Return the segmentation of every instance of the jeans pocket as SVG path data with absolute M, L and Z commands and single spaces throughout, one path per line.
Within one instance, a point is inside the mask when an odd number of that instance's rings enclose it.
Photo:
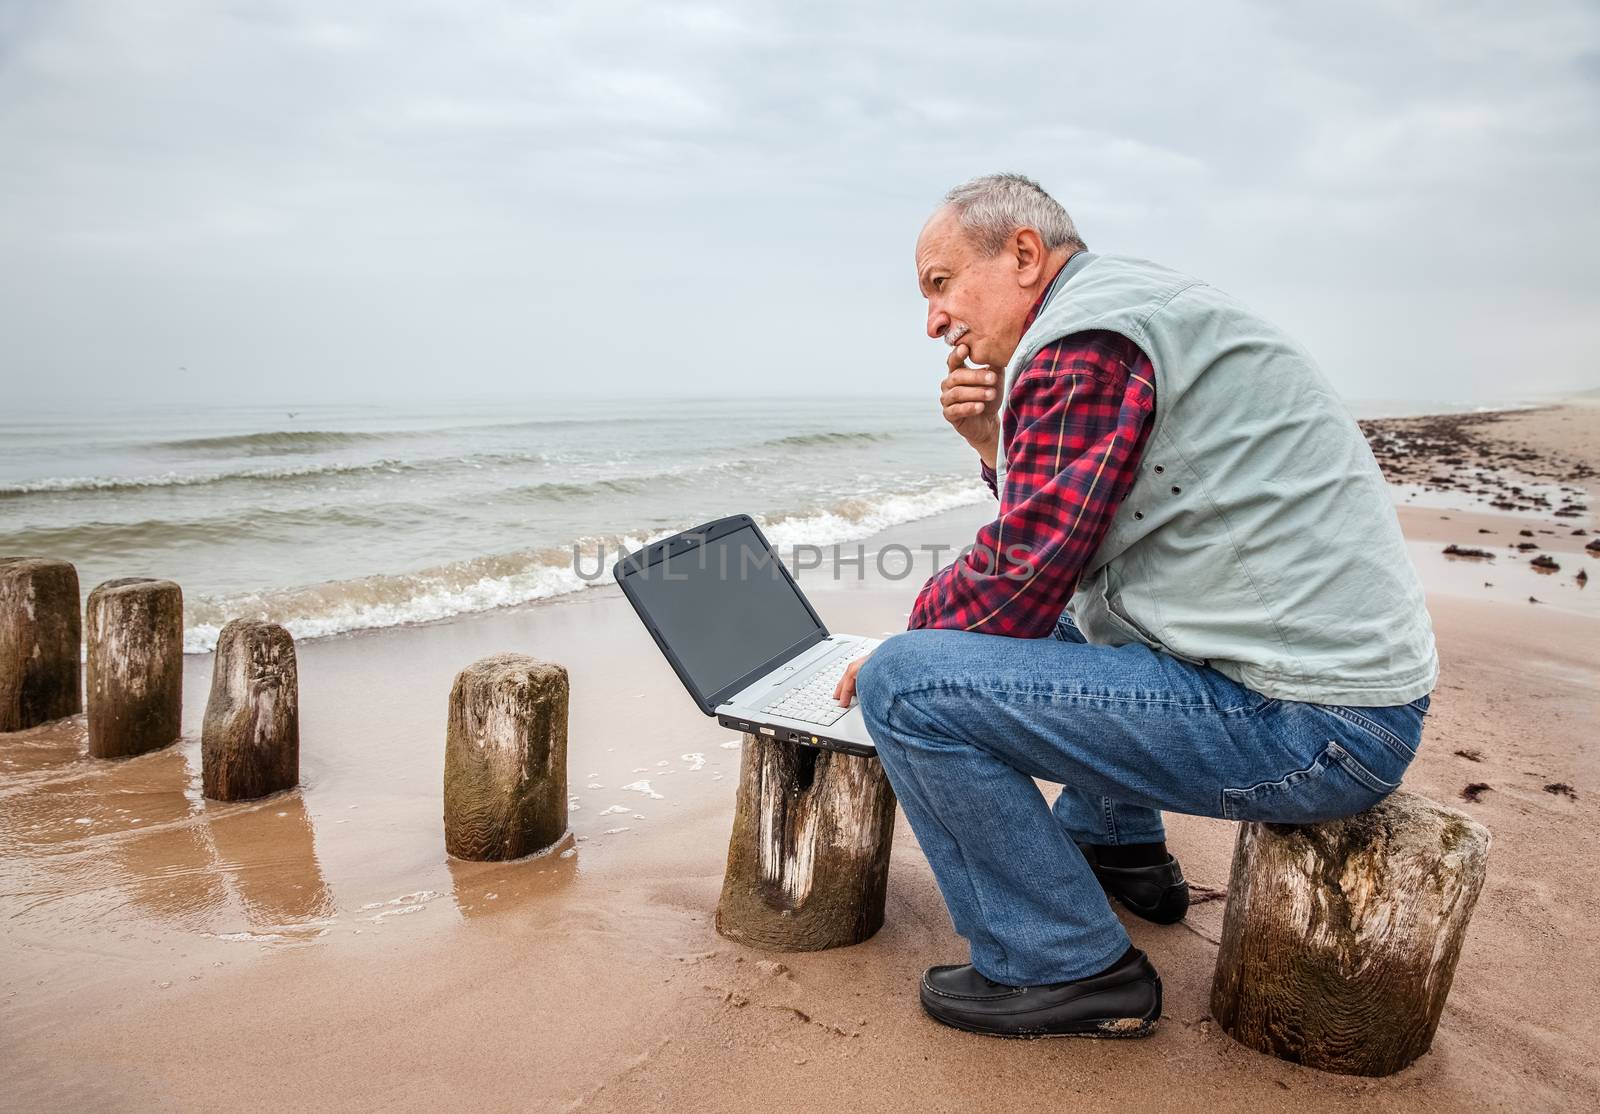
M 1365 738 L 1385 745 L 1407 762 L 1414 758 L 1420 742 L 1425 708 L 1420 708 L 1414 703 L 1389 707 L 1355 707 L 1324 704 L 1323 709 L 1359 731 Z
M 1257 821 L 1296 824 L 1318 822 L 1353 815 L 1379 802 L 1399 786 L 1377 776 L 1336 741 L 1328 741 L 1307 767 L 1293 771 L 1279 779 L 1245 787 L 1223 789 L 1222 812 L 1227 819 L 1239 821 Z

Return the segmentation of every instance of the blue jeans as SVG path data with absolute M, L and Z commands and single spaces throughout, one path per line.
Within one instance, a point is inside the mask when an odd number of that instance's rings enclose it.
M 1128 948 L 1130 940 L 1074 841 L 1099 844 L 1151 842 L 1165 838 L 1160 810 L 1237 820 L 1307 823 L 1351 815 L 1373 805 L 1397 787 L 1419 744 L 1428 697 L 1393 707 L 1337 707 L 1267 698 L 1211 670 L 1138 645 L 1088 645 L 1065 613 L 1051 638 L 1021 639 L 947 630 L 912 630 L 885 640 L 867 660 L 857 678 L 857 695 L 887 776 L 934 872 L 957 930 L 970 944 L 970 961 L 982 975 L 1003 984 L 1034 985 L 1080 978 L 1103 970 Z M 1053 807 L 1047 803 L 1034 778 L 1064 785 Z

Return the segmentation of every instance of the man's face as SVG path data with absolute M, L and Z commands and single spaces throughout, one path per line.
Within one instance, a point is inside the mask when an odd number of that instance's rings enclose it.
M 1026 229 L 1018 233 L 996 254 L 987 258 L 969 239 L 952 210 L 946 207 L 936 211 L 921 231 L 916 248 L 916 263 L 920 288 L 928 303 L 927 335 L 951 344 L 967 344 L 972 363 L 1005 367 L 1021 338 L 1027 314 L 1049 276 L 1043 274 L 1045 265 L 1037 235 Z

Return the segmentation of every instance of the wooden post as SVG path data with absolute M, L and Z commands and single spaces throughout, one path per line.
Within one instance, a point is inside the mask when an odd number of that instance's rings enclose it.
M 716 930 L 727 938 L 770 950 L 810 951 L 857 944 L 871 937 L 883 923 L 896 800 L 879 760 L 748 734 L 743 736 L 740 782 L 723 886 L 716 916 Z
M 40 558 L 0 557 L 0 732 L 19 731 L 82 711 L 80 598 L 77 572 L 70 562 Z
M 138 755 L 168 745 L 180 736 L 182 704 L 183 605 L 181 587 L 172 581 L 141 578 L 111 580 L 93 589 L 87 603 L 88 728 L 90 756 L 108 758 Z
M 1233 859 L 1226 911 L 1211 997 L 1211 1012 L 1221 1028 L 1249 1047 L 1290 1061 L 1341 1074 L 1380 1076 L 1399 1071 L 1429 1049 L 1445 1002 L 1470 918 L 1484 879 L 1491 834 L 1465 814 L 1412 794 L 1397 792 L 1367 811 L 1339 821 L 1303 826 L 1242 823 Z
M 457 675 L 450 695 L 444 780 L 444 820 L 447 853 L 467 860 L 507 860 L 544 850 L 559 841 L 567 831 L 567 742 L 569 679 L 564 667 L 514 653 L 481 659 Z
M 217 643 L 212 683 L 202 727 L 203 794 L 206 798 L 229 801 L 257 798 L 297 785 L 299 769 L 298 688 L 296 655 L 292 637 L 281 625 L 235 618 L 222 628 Z

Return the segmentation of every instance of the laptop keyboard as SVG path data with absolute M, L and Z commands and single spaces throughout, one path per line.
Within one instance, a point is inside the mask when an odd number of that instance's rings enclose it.
M 850 663 L 865 655 L 868 651 L 864 649 L 854 654 L 841 654 L 798 685 L 785 691 L 761 709 L 766 712 L 792 719 L 826 726 L 832 724 L 849 712 L 850 708 L 838 705 L 832 698 L 837 684 Z

